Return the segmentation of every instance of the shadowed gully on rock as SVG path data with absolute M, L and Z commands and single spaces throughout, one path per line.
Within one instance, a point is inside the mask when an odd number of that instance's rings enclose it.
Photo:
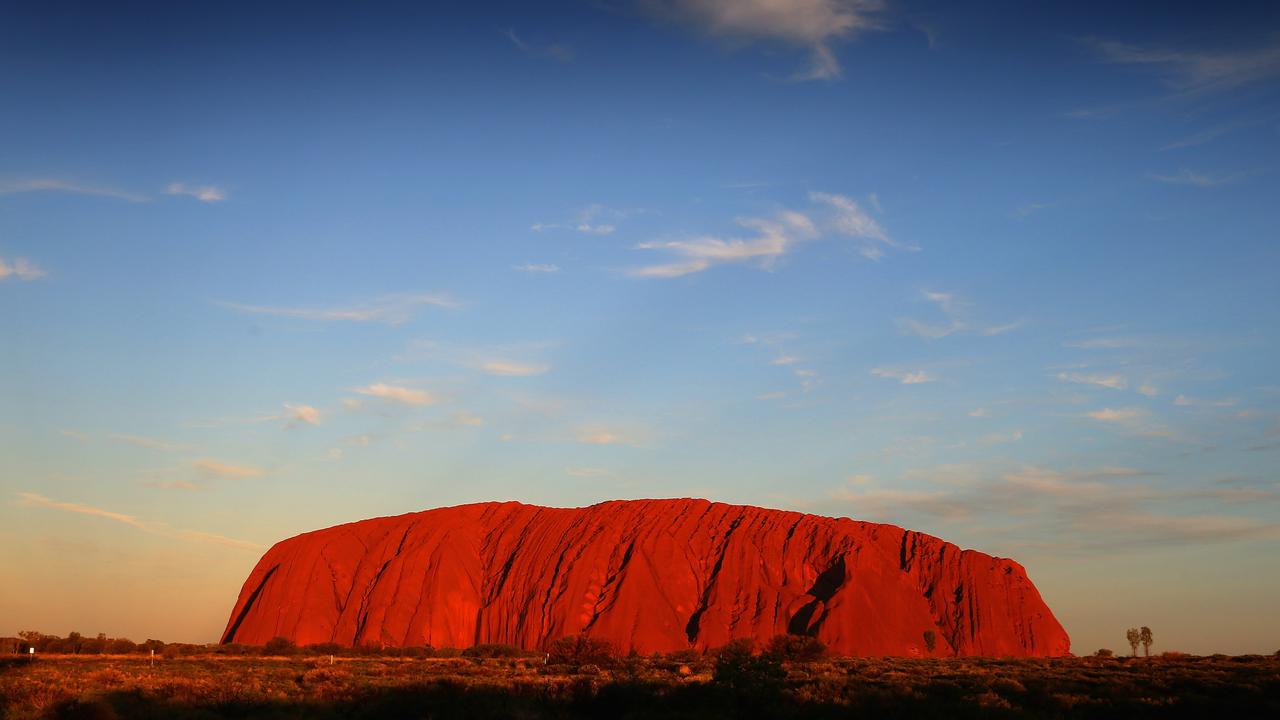
M 362 521 L 307 533 L 278 543 L 265 554 L 245 582 L 221 640 L 257 645 L 279 635 L 301 644 L 462 647 L 491 642 L 537 649 L 562 636 L 582 634 L 610 641 L 621 651 L 646 653 L 720 646 L 737 637 L 763 641 L 782 633 L 814 635 L 838 654 L 924 656 L 1057 656 L 1069 654 L 1069 638 L 1018 564 L 894 526 L 692 499 L 612 501 L 585 508 L 548 508 L 512 502 L 472 504 Z

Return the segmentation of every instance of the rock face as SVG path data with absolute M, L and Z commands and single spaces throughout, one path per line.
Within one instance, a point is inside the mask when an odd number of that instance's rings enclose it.
M 1069 638 L 1017 562 L 959 548 L 940 539 L 892 526 L 768 509 L 685 499 L 614 501 L 577 509 L 546 508 L 512 502 L 474 504 L 362 521 L 307 533 L 278 543 L 265 554 L 245 582 L 221 641 L 258 644 L 280 635 L 304 644 L 465 647 L 484 642 L 539 648 L 563 636 L 584 633 L 642 653 L 716 647 L 741 636 L 763 641 L 785 632 L 817 636 L 835 653 L 857 655 L 920 655 L 1053 656 L 1069 654 Z

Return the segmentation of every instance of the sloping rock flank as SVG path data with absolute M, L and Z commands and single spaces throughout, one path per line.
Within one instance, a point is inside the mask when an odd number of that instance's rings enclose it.
M 1069 654 L 1069 638 L 1018 564 L 894 526 L 698 500 L 611 501 L 580 509 L 545 508 L 512 502 L 472 504 L 362 521 L 307 533 L 278 543 L 265 554 L 245 582 L 221 641 L 258 644 L 280 635 L 301 644 L 462 647 L 491 642 L 537 649 L 560 637 L 582 633 L 611 641 L 620 651 L 662 652 L 685 648 L 714 648 L 741 636 L 763 641 L 783 632 L 816 636 L 837 654 L 921 656 L 1053 656 Z

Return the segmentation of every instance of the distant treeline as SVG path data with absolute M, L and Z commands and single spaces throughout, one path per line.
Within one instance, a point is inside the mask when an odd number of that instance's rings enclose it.
M 482 644 L 466 648 L 421 646 L 395 647 L 364 646 L 350 647 L 329 643 L 298 646 L 290 639 L 277 636 L 263 645 L 167 643 L 153 638 L 140 643 L 127 638 L 112 638 L 100 633 L 95 637 L 87 637 L 75 631 L 64 637 L 25 630 L 16 637 L 0 638 L 0 652 L 26 654 L 32 649 L 37 653 L 95 655 L 154 654 L 164 657 L 178 657 L 202 655 L 241 656 L 310 656 L 433 658 L 544 658 L 548 663 L 576 665 L 593 664 L 604 666 L 621 658 L 622 654 L 608 642 L 583 636 L 570 636 L 553 641 L 543 650 L 529 650 L 505 644 Z M 825 646 L 815 638 L 804 636 L 780 635 L 754 650 L 780 660 L 817 660 L 827 655 Z M 680 662 L 694 662 L 704 654 L 691 649 L 664 654 L 666 658 Z M 725 647 L 742 647 L 742 640 Z

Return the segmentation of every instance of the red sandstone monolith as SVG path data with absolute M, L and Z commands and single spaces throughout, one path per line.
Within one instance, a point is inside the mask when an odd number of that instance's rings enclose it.
M 1069 639 L 1019 564 L 890 525 L 690 499 L 614 501 L 583 508 L 547 508 L 511 502 L 474 504 L 362 521 L 311 532 L 279 542 L 264 555 L 245 582 L 221 641 L 260 644 L 279 635 L 303 644 L 335 642 L 342 645 L 466 647 L 485 642 L 540 649 L 557 638 L 582 633 L 612 642 L 622 653 L 714 648 L 741 636 L 763 641 L 781 633 L 813 634 L 836 654 L 931 656 L 1057 656 L 1069 654 Z M 925 639 L 927 631 L 935 640 L 931 651 Z

